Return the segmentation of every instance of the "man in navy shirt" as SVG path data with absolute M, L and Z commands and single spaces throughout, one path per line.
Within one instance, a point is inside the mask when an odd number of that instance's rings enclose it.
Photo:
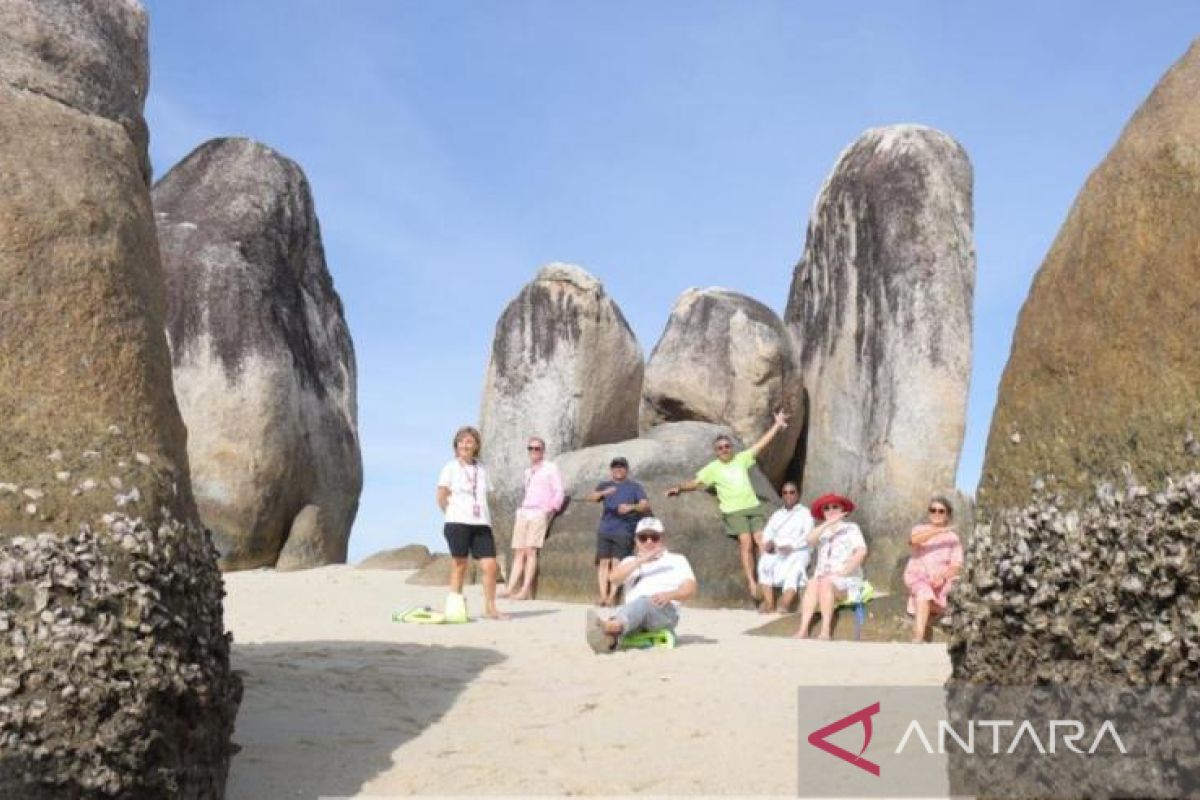
M 640 518 L 650 512 L 650 505 L 644 489 L 640 484 L 628 478 L 629 464 L 625 457 L 616 457 L 610 462 L 611 480 L 601 482 L 587 498 L 591 501 L 604 503 L 604 511 L 598 528 L 596 558 L 599 597 L 598 601 L 600 606 L 614 606 L 620 584 L 610 582 L 610 572 L 622 560 L 633 553 L 635 527 Z

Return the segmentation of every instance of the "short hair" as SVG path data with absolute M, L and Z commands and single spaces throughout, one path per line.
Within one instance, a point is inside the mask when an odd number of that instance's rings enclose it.
M 799 493 L 799 488 L 795 481 L 789 480 L 783 483 L 780 488 L 781 492 L 785 489 L 790 486 L 794 489 Z
M 945 496 L 939 495 L 935 495 L 930 499 L 929 503 L 940 503 L 946 507 L 947 511 L 947 519 L 952 518 L 954 512 L 952 504 Z
M 732 437 L 726 434 L 721 434 L 714 438 L 713 443 L 714 446 L 723 441 L 728 442 L 731 446 L 733 443 Z
M 543 452 L 546 448 L 546 444 L 545 440 L 538 436 L 531 436 L 527 438 L 527 443 L 537 442 L 543 449 Z
M 452 442 L 452 449 L 457 453 L 457 446 L 462 437 L 469 436 L 475 440 L 475 451 L 473 455 L 477 458 L 481 455 L 482 449 L 482 437 L 478 429 L 470 425 L 460 427 L 455 433 Z

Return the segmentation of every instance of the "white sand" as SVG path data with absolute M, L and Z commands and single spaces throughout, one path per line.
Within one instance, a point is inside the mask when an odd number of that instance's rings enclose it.
M 244 748 L 233 760 L 227 796 L 232 800 L 295 797 L 430 794 L 723 794 L 795 796 L 798 685 L 939 685 L 949 674 L 949 663 L 944 646 L 839 642 L 825 643 L 742 635 L 766 620 L 753 612 L 684 609 L 678 649 L 595 656 L 582 639 L 585 606 L 541 601 L 501 603 L 512 621 L 433 626 L 390 623 L 393 608 L 444 602 L 444 588 L 408 586 L 405 573 L 333 567 L 296 573 L 248 572 L 228 574 L 227 623 L 235 636 L 234 666 L 245 674 L 245 693 L 234 738 Z M 483 608 L 479 588 L 466 592 L 472 613 Z

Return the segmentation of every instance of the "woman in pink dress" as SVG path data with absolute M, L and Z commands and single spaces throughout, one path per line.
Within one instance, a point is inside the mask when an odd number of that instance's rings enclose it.
M 930 522 L 913 527 L 910 538 L 911 554 L 904 573 L 904 580 L 909 589 L 908 613 L 915 615 L 915 620 L 912 641 L 919 644 L 925 641 L 930 615 L 941 615 L 945 611 L 952 586 L 963 566 L 963 550 L 958 536 L 951 523 L 953 509 L 946 498 L 938 496 L 931 499 L 928 509 Z

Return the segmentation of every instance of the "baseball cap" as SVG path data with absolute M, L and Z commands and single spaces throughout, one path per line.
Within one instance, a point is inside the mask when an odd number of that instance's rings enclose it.
M 619 456 L 612 459 L 610 463 L 610 468 L 619 467 L 629 468 L 629 464 L 626 458 Z
M 656 517 L 645 517 L 638 522 L 636 528 L 635 533 L 641 533 L 648 530 L 663 533 L 665 532 L 662 522 Z

